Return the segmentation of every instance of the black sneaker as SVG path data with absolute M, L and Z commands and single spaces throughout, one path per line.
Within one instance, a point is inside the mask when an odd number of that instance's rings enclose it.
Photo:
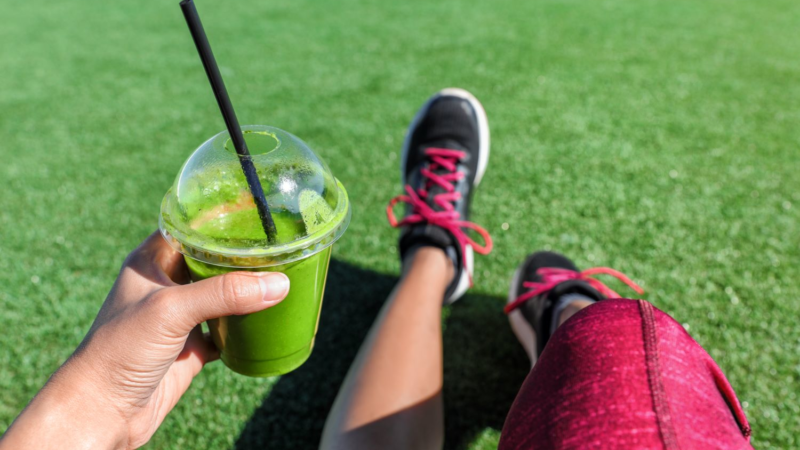
M 554 330 L 554 311 L 577 299 L 599 301 L 610 297 L 619 298 L 617 294 L 598 280 L 590 277 L 596 274 L 608 274 L 616 277 L 628 285 L 638 293 L 643 293 L 642 289 L 622 273 L 608 268 L 597 268 L 580 271 L 571 260 L 558 253 L 542 251 L 531 254 L 517 269 L 512 279 L 509 291 L 508 302 L 504 311 L 509 315 L 519 311 L 527 323 L 532 329 L 534 333 L 524 333 L 534 335 L 536 343 L 536 356 L 540 355 Z M 565 305 L 558 305 L 563 301 Z
M 451 303 L 461 297 L 471 285 L 473 269 L 473 251 L 487 255 L 491 250 L 491 238 L 484 229 L 468 221 L 471 198 L 475 187 L 479 184 L 487 167 L 489 155 L 489 134 L 487 118 L 482 106 L 474 96 L 461 89 L 449 88 L 438 92 L 425 103 L 412 121 L 403 146 L 401 174 L 407 195 L 396 196 L 390 203 L 387 212 L 391 225 L 402 228 L 399 244 L 401 260 L 422 246 L 434 246 L 443 249 L 454 263 L 455 275 L 445 294 L 445 304 Z M 403 220 L 396 221 L 392 208 L 398 202 L 408 203 Z M 485 241 L 482 247 L 467 236 L 467 229 L 475 230 Z

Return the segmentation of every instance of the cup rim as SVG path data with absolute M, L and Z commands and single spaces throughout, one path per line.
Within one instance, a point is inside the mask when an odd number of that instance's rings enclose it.
M 187 257 L 216 266 L 236 268 L 254 268 L 267 267 L 286 264 L 307 258 L 329 247 L 343 235 L 351 220 L 352 210 L 347 192 L 341 182 L 334 176 L 339 192 L 340 200 L 335 216 L 336 224 L 330 228 L 323 229 L 303 238 L 289 243 L 267 247 L 256 247 L 248 249 L 237 249 L 216 245 L 212 248 L 206 248 L 197 243 L 192 243 L 190 238 L 182 233 L 175 227 L 168 224 L 164 219 L 164 205 L 168 200 L 170 192 L 165 195 L 159 215 L 159 229 L 162 236 L 170 246 Z

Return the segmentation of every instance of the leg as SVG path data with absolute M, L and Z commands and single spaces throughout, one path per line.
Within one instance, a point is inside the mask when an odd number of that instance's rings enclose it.
M 472 190 L 477 186 L 486 168 L 489 151 L 488 125 L 482 106 L 471 94 L 459 89 L 445 89 L 432 97 L 421 109 L 411 124 L 403 149 L 402 173 L 406 194 L 391 200 L 387 213 L 391 224 L 402 229 L 399 245 L 404 272 L 400 282 L 382 310 L 353 364 L 326 423 L 321 446 L 325 449 L 440 449 L 444 440 L 444 424 L 441 392 L 443 372 L 442 364 L 441 307 L 459 299 L 470 286 L 474 252 L 489 253 L 492 242 L 483 228 L 467 221 Z M 466 235 L 464 228 L 471 228 L 485 237 L 485 246 L 478 245 Z M 398 202 L 408 203 L 405 217 L 398 222 L 392 208 Z
M 453 264 L 441 249 L 425 247 L 414 253 L 400 282 L 384 307 L 372 328 L 345 380 L 326 424 L 322 444 L 323 449 L 439 449 L 443 446 L 442 370 L 441 307 L 445 291 L 453 276 Z
M 560 448 L 749 448 L 749 426 L 733 390 L 716 364 L 677 322 L 645 301 L 615 299 L 592 302 L 577 301 L 563 307 L 553 323 L 558 325 L 522 387 L 506 420 L 500 444 L 500 449 Z M 543 293 L 524 306 L 532 311 L 546 311 L 559 301 Z M 546 314 L 528 313 L 539 321 L 528 323 L 534 328 L 548 322 Z M 587 281 L 577 270 L 572 279 Z M 527 336 L 539 337 L 543 334 L 530 331 Z

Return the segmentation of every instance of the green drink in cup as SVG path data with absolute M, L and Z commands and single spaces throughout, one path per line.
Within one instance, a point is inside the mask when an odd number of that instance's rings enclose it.
M 220 318 L 208 322 L 211 334 L 225 364 L 234 371 L 248 376 L 273 376 L 287 373 L 299 367 L 311 354 L 320 314 L 332 245 L 344 232 L 349 223 L 351 211 L 346 191 L 327 166 L 303 141 L 288 132 L 268 126 L 242 126 L 242 130 L 278 232 L 272 243 L 268 240 L 244 175 L 227 131 L 218 134 L 201 145 L 185 163 L 162 203 L 159 228 L 168 243 L 184 255 L 191 275 L 195 281 L 233 271 L 277 271 L 287 275 L 291 283 L 290 293 L 281 303 L 258 313 Z

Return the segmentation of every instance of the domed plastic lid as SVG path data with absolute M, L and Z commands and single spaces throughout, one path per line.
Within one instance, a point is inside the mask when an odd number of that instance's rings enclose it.
M 162 203 L 159 228 L 169 244 L 185 255 L 210 264 L 232 267 L 263 267 L 286 263 L 305 258 L 330 246 L 343 234 L 350 220 L 350 204 L 344 187 L 332 174 L 326 163 L 299 138 L 285 131 L 270 126 L 250 125 L 242 129 L 277 229 L 275 243 L 268 242 L 236 153 L 227 131 L 221 132 L 204 143 L 188 158 Z

